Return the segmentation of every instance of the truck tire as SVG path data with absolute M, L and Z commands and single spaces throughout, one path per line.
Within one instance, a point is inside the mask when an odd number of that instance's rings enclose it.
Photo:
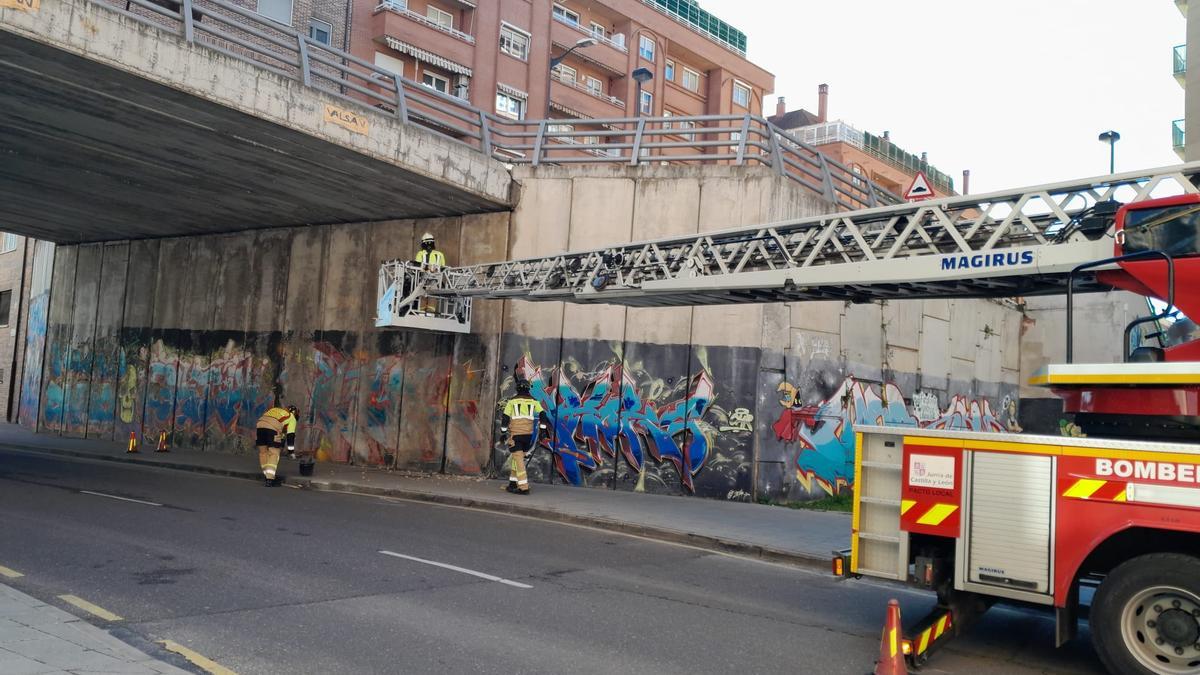
M 1176 675 L 1200 673 L 1200 558 L 1182 554 L 1163 553 L 1139 556 L 1124 562 L 1109 573 L 1095 594 L 1090 617 L 1093 645 L 1100 659 L 1112 675 Z

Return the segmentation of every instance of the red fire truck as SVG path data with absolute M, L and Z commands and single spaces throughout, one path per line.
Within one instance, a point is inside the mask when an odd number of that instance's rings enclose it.
M 1095 588 L 1089 616 L 1097 652 L 1114 675 L 1200 673 L 1200 340 L 1190 339 L 1184 315 L 1200 318 L 1200 162 L 1013 190 L 904 204 L 860 176 L 834 172 L 824 186 L 833 203 L 859 209 L 787 221 L 453 269 L 400 301 L 380 304 L 391 325 L 404 325 L 404 305 L 423 294 L 469 303 L 471 297 L 655 306 L 829 300 L 856 302 L 926 298 L 999 298 L 1067 294 L 1067 364 L 1047 367 L 1034 381 L 1056 392 L 1086 437 L 934 431 L 892 426 L 858 426 L 852 546 L 833 559 L 836 574 L 870 576 L 916 585 L 937 593 L 937 609 L 895 642 L 914 667 L 963 630 L 999 600 L 1054 609 L 1060 645 L 1075 634 L 1080 614 L 1080 588 Z M 1123 363 L 1101 365 L 1072 363 L 1075 293 L 1125 289 L 1159 301 L 1159 311 L 1125 329 Z

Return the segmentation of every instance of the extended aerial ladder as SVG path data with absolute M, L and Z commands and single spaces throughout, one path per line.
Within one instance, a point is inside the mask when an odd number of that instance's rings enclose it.
M 820 300 L 862 301 L 910 298 L 993 298 L 1063 293 L 1072 270 L 1081 264 L 1113 256 L 1113 216 L 1120 204 L 1173 195 L 1198 193 L 1200 162 L 1183 165 L 1083 179 L 1021 189 L 834 213 L 770 224 L 631 243 L 518 260 L 452 268 L 428 280 L 423 292 L 436 297 L 481 298 L 656 306 Z M 1097 268 L 1079 277 L 1076 291 L 1106 290 L 1112 286 L 1096 281 Z

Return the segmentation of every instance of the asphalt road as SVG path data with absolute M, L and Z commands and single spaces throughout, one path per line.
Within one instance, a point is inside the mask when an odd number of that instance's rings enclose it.
M 887 598 L 899 597 L 908 620 L 921 616 L 931 604 L 926 595 L 871 581 L 837 582 L 819 572 L 750 560 L 606 532 L 474 510 L 381 498 L 263 487 L 248 481 L 136 466 L 0 450 L 0 564 L 27 575 L 5 582 L 55 605 L 59 594 L 74 594 L 124 618 L 118 623 L 91 620 L 144 647 L 148 640 L 174 640 L 239 673 L 687 673 L 764 672 L 862 675 L 873 668 Z M 1050 615 L 997 607 L 966 637 L 940 652 L 923 672 L 983 674 L 1102 673 L 1084 636 L 1056 651 Z

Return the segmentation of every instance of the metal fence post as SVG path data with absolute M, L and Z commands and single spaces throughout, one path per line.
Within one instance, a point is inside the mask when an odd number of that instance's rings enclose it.
M 767 129 L 769 136 L 769 144 L 771 156 L 771 164 L 774 170 L 781 175 L 785 174 L 784 164 L 780 145 L 779 136 L 775 131 L 773 125 L 768 125 Z
M 824 191 L 824 196 L 833 204 L 838 204 L 835 191 L 830 167 L 824 153 L 816 152 L 822 172 L 822 179 Z
M 639 162 L 639 157 L 645 124 L 646 122 L 645 118 L 639 117 L 637 121 L 637 125 L 629 164 L 632 166 L 637 166 Z
M 393 82 L 396 89 L 396 101 L 397 105 L 396 112 L 402 123 L 407 124 L 409 120 L 408 115 L 407 102 L 401 76 L 398 74 L 393 73 Z
M 298 53 L 300 62 L 301 76 L 304 86 L 308 87 L 312 87 L 311 74 L 311 66 L 308 51 L 307 38 L 303 34 L 297 33 Z
M 482 107 L 479 111 L 481 143 L 481 149 L 487 156 L 491 157 L 493 153 L 492 141 L 487 116 Z
M 736 161 L 739 166 L 744 164 L 745 160 L 745 154 L 750 126 L 751 116 L 747 113 L 743 118 L 739 141 L 737 148 L 737 157 Z
M 407 100 L 402 81 L 402 76 L 394 73 L 391 76 L 392 82 L 395 89 L 395 114 L 405 125 L 409 122 Z
M 546 131 L 546 120 L 539 121 L 537 134 L 535 138 L 532 161 L 532 166 L 538 166 L 540 162 L 542 152 L 542 148 L 544 140 L 544 135 Z
M 183 35 L 186 42 L 190 44 L 194 42 L 194 30 L 192 10 L 192 0 L 182 0 L 181 5 L 181 16 L 183 27 Z

